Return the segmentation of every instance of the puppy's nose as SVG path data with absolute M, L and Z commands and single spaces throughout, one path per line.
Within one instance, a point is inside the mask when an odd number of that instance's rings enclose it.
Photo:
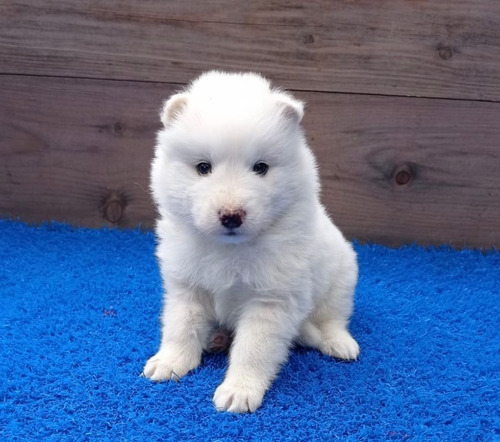
M 225 228 L 232 229 L 237 228 L 241 226 L 244 220 L 246 214 L 244 210 L 239 209 L 234 211 L 221 211 L 219 214 L 219 219 L 221 223 Z

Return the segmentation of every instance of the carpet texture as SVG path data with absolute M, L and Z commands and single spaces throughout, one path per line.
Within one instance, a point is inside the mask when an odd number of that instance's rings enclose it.
M 448 248 L 405 247 L 397 250 L 374 245 L 358 246 L 360 277 L 351 329 L 361 347 L 360 361 L 346 364 L 305 348 L 295 348 L 256 414 L 236 415 L 216 412 L 212 404 L 213 391 L 222 380 L 227 362 L 226 355 L 206 355 L 201 366 L 179 382 L 155 384 L 140 376 L 145 360 L 155 352 L 159 342 L 159 317 L 162 289 L 154 253 L 154 235 L 137 231 L 75 229 L 58 223 L 34 227 L 11 221 L 0 221 L 0 440 L 93 440 L 106 441 L 201 440 L 205 441 L 246 440 L 442 440 L 459 441 L 500 440 L 499 401 L 500 252 L 455 251 Z

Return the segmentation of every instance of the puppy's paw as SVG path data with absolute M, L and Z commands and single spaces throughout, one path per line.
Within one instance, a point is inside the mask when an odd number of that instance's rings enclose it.
M 331 335 L 320 345 L 320 350 L 327 355 L 346 360 L 357 360 L 360 350 L 358 343 L 352 337 L 348 331 L 344 330 L 340 330 Z
M 185 350 L 177 349 L 170 347 L 165 349 L 161 349 L 158 353 L 149 359 L 146 364 L 143 371 L 143 375 L 153 381 L 178 380 L 200 364 L 201 359 L 201 355 L 196 352 L 190 352 Z
M 214 330 L 210 336 L 208 340 L 207 351 L 210 353 L 218 353 L 227 351 L 230 347 L 233 339 L 231 332 L 226 329 L 222 328 L 217 328 L 219 329 Z
M 259 408 L 262 402 L 265 391 L 259 384 L 253 385 L 247 383 L 243 384 L 242 382 L 236 381 L 226 380 L 216 389 L 213 400 L 215 406 L 218 411 L 225 411 L 237 413 L 253 412 Z

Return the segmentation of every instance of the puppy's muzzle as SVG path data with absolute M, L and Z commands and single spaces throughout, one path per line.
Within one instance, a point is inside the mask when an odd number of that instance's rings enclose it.
M 243 209 L 238 209 L 233 211 L 227 210 L 221 210 L 219 213 L 219 218 L 220 222 L 225 228 L 230 229 L 234 229 L 238 228 L 243 224 L 246 213 Z

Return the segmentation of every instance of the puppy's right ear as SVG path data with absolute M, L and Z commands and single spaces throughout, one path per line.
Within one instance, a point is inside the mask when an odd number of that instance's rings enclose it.
M 286 119 L 295 123 L 300 123 L 304 115 L 304 103 L 296 99 L 288 93 L 279 90 L 275 92 L 276 98 L 277 96 L 277 101 L 281 109 L 282 113 Z
M 184 92 L 176 94 L 171 97 L 164 103 L 163 108 L 161 112 L 161 120 L 166 128 L 173 123 L 179 116 L 187 105 L 188 98 L 189 94 Z

